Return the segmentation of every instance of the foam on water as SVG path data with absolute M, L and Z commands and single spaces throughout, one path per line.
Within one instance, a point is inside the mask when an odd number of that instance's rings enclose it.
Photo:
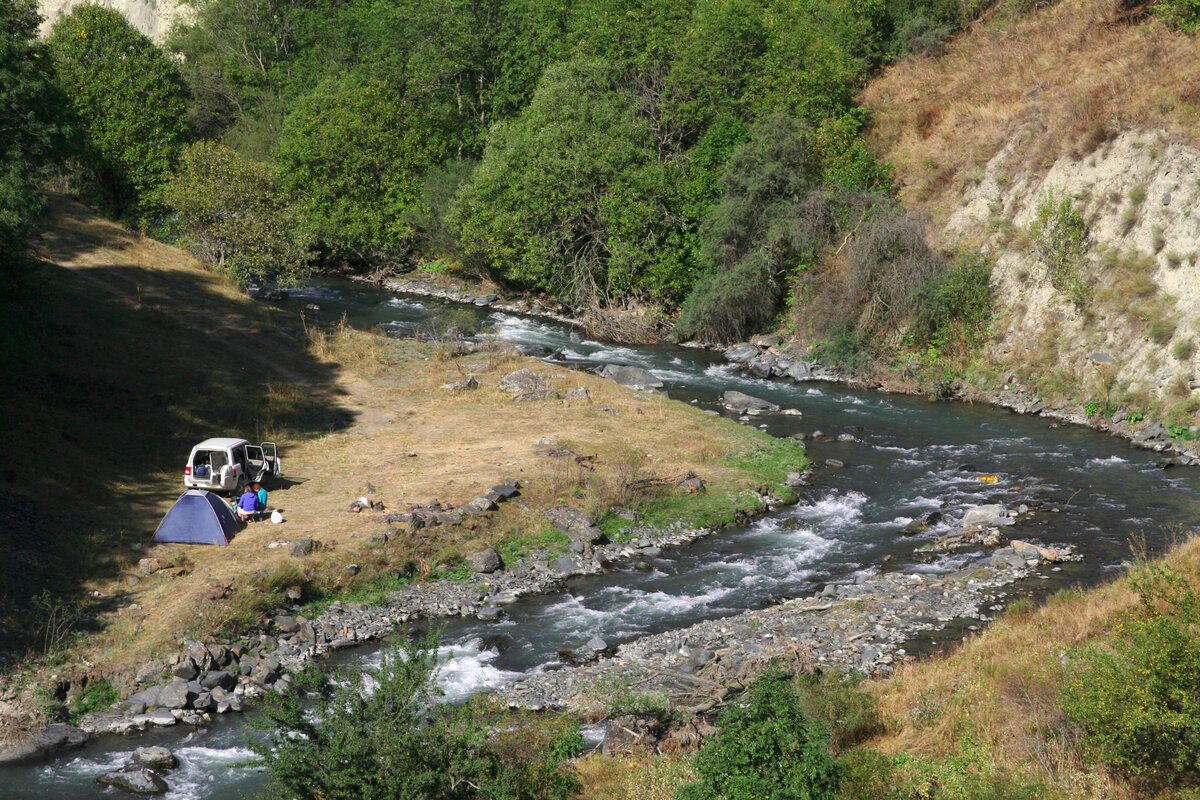
M 522 674 L 500 669 L 493 664 L 499 654 L 496 649 L 484 648 L 482 639 L 474 638 L 462 643 L 439 648 L 439 654 L 443 659 L 437 678 L 437 685 L 444 693 L 444 700 L 451 703 L 462 702 L 479 691 L 491 688 L 516 680 Z

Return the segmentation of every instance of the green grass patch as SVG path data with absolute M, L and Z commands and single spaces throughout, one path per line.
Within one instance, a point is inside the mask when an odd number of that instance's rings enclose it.
M 548 526 L 534 533 L 523 533 L 505 538 L 498 542 L 494 546 L 506 566 L 514 564 L 536 551 L 546 551 L 552 554 L 566 553 L 570 548 L 570 539 L 566 534 Z
M 766 490 L 784 502 L 795 502 L 796 493 L 784 484 L 788 473 L 805 471 L 811 464 L 801 443 L 790 439 L 777 439 L 757 429 L 739 426 L 738 433 L 747 440 L 722 459 L 722 465 L 743 473 L 711 482 L 705 491 L 697 494 L 681 494 L 676 491 L 647 499 L 640 504 L 639 511 L 643 518 L 638 524 L 660 527 L 675 524 L 690 528 L 714 528 L 733 523 L 741 516 L 761 510 L 762 501 L 754 486 Z M 600 525 L 611 540 L 619 542 L 631 537 L 626 531 L 632 524 L 613 515 L 601 520 Z
M 83 692 L 78 696 L 70 707 L 70 712 L 73 719 L 77 719 L 87 713 L 106 710 L 120 699 L 120 692 L 106 680 L 90 681 Z

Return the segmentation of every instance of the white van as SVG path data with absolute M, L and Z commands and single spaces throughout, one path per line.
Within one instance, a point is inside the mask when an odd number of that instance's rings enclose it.
M 231 438 L 210 438 L 196 445 L 192 450 L 184 470 L 184 483 L 187 488 L 230 492 L 240 495 L 246 486 L 269 477 L 280 478 L 282 473 L 277 447 L 274 442 L 264 442 L 259 445 L 252 445 L 247 440 Z

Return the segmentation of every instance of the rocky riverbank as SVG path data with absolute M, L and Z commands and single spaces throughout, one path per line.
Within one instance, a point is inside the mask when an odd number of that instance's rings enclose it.
M 1171 436 L 1171 431 L 1158 422 L 1131 421 L 1129 413 L 1122 412 L 1106 417 L 1085 414 L 1068 404 L 1048 405 L 1033 392 L 1015 383 L 1016 379 L 997 393 L 992 394 L 958 381 L 946 388 L 946 399 L 988 403 L 1009 409 L 1019 414 L 1038 415 L 1060 422 L 1085 426 L 1128 440 L 1136 446 L 1164 454 L 1161 467 L 1200 465 L 1200 452 L 1193 443 L 1180 441 Z M 890 392 L 912 393 L 911 388 L 885 382 L 868 382 L 841 375 L 810 359 L 809 355 L 796 350 L 779 335 L 765 335 L 725 348 L 722 352 L 723 358 L 754 376 L 766 379 L 789 379 L 799 382 L 817 380 L 836 382 L 862 389 L 878 389 Z M 1093 357 L 1103 363 L 1106 354 L 1096 352 Z
M 968 630 L 976 630 L 1006 606 L 1009 596 L 1003 587 L 1054 569 L 1057 562 L 1079 557 L 1065 548 L 1039 548 L 1017 541 L 952 574 L 934 577 L 901 573 L 866 576 L 851 584 L 831 585 L 811 596 L 638 639 L 591 664 L 535 675 L 497 689 L 497 696 L 512 706 L 529 709 L 558 708 L 604 715 L 612 698 L 655 693 L 692 712 L 706 710 L 720 703 L 732 687 L 738 687 L 770 660 L 786 658 L 804 667 L 829 667 L 880 676 L 888 675 L 896 662 L 910 659 L 911 642 L 919 636 L 960 622 Z M 607 646 L 597 639 L 588 645 L 601 653 Z M 990 536 L 995 528 L 982 528 L 979 535 Z

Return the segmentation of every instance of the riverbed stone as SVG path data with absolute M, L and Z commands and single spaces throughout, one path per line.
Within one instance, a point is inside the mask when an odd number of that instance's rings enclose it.
M 722 402 L 728 408 L 743 413 L 750 411 L 778 411 L 780 407 L 772 402 L 730 389 L 722 394 Z
M 600 370 L 599 375 L 622 385 L 642 391 L 662 388 L 664 385 L 663 381 L 654 376 L 650 371 L 639 367 L 613 364 L 607 364 Z
M 160 746 L 141 746 L 136 748 L 132 756 L 133 762 L 145 767 L 161 769 L 168 769 L 175 768 L 178 762 L 176 757 L 168 748 Z
M 163 779 L 147 768 L 141 767 L 129 767 L 105 773 L 97 778 L 97 782 L 103 785 L 115 786 L 129 792 L 137 794 L 162 794 L 169 791 L 169 786 Z
M 295 616 L 289 615 L 279 615 L 273 618 L 273 624 L 275 629 L 278 633 L 286 635 L 296 633 L 299 629 L 299 623 Z
M 987 504 L 968 509 L 964 515 L 962 523 L 963 530 L 976 530 L 986 527 L 991 527 L 995 525 L 997 519 L 1009 517 L 1007 509 L 1003 504 Z
M 231 672 L 220 670 L 208 673 L 201 678 L 200 683 L 203 688 L 211 690 L 218 687 L 227 690 L 232 690 L 237 684 L 237 679 Z

